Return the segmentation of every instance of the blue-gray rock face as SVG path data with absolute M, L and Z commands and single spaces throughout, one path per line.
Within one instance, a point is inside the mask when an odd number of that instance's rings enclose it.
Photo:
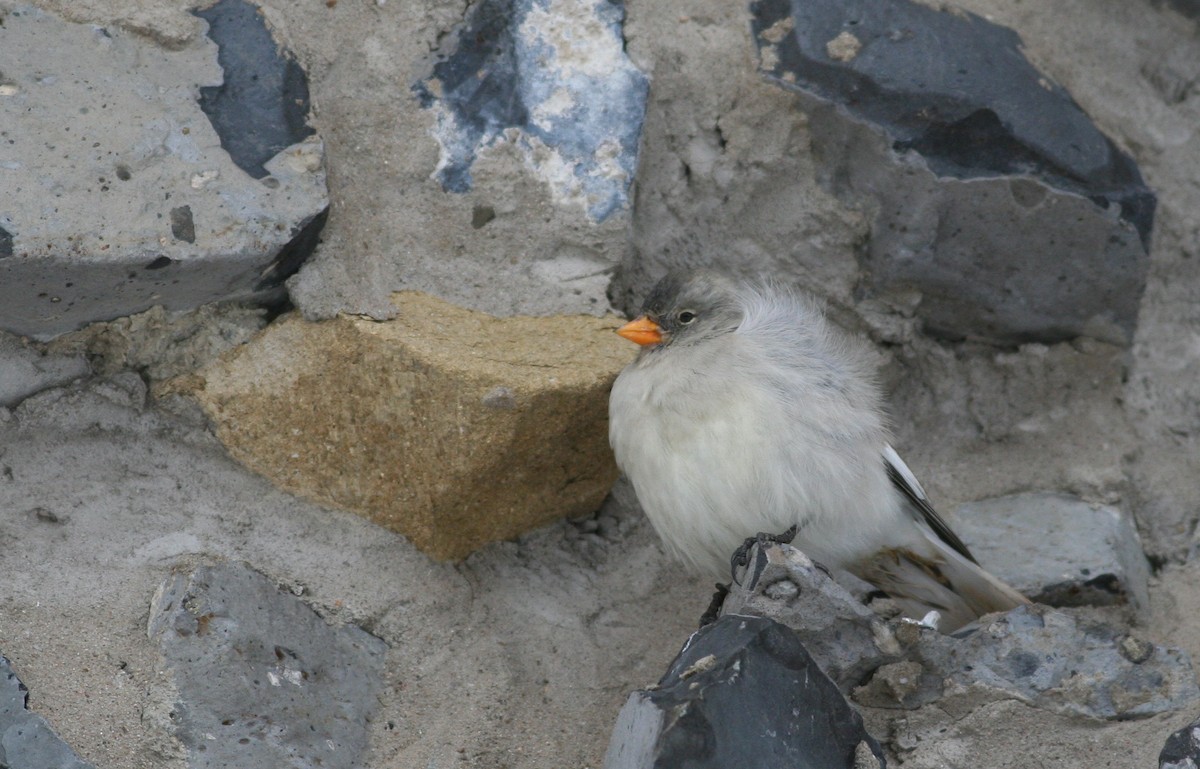
M 534 173 L 548 184 L 556 200 L 582 206 L 591 219 L 598 222 L 627 207 L 629 188 L 636 170 L 638 148 L 649 82 L 622 50 L 623 4 L 604 0 L 590 5 L 551 0 L 484 0 L 478 3 L 445 50 L 439 51 L 431 75 L 412 88 L 424 107 L 437 112 L 435 135 L 443 153 L 435 175 L 447 191 L 464 192 L 472 187 L 471 169 L 481 151 L 500 141 L 514 141 Z
M 693 635 L 655 688 L 633 693 L 620 713 L 605 760 L 605 769 L 672 769 L 685 766 L 694 769 L 720 769 L 749 765 L 761 769 L 830 769 L 886 765 L 879 745 L 866 732 L 860 715 L 848 704 L 836 685 L 825 675 L 791 630 L 767 618 L 726 615 Z
M 801 95 L 803 108 L 810 113 L 814 147 L 828 185 L 842 198 L 866 209 L 873 218 L 871 242 L 860 258 L 867 291 L 911 306 L 913 291 L 921 294 L 917 312 L 931 333 L 950 338 L 980 338 L 1002 343 L 1053 342 L 1084 334 L 1123 344 L 1130 340 L 1144 286 L 1156 197 L 1144 184 L 1134 161 L 1115 147 L 1062 88 L 1049 81 L 1024 58 L 1017 34 L 967 12 L 938 10 L 906 0 L 757 0 L 751 6 L 762 71 L 774 82 Z
M 284 298 L 283 283 L 313 251 L 328 208 L 323 144 L 304 124 L 307 96 L 298 66 L 282 55 L 253 7 L 234 0 L 208 10 L 214 37 L 196 34 L 168 48 L 130 30 L 73 23 L 33 7 L 8 10 L 0 27 L 0 119 L 6 138 L 0 145 L 0 328 L 44 341 L 92 322 L 131 315 L 157 305 L 181 311 L 224 299 L 269 304 Z
M 93 769 L 92 765 L 81 760 L 53 731 L 44 719 L 27 710 L 28 691 L 13 671 L 9 660 L 0 655 L 0 767 L 11 769 Z
M 1109 625 L 1077 618 L 1069 614 L 1036 604 L 1021 607 L 949 637 L 934 630 L 921 630 L 919 636 L 907 639 L 902 631 L 896 636 L 909 642 L 904 654 L 906 661 L 880 667 L 871 682 L 855 691 L 854 700 L 868 706 L 915 708 L 973 690 L 981 700 L 1015 699 L 1056 714 L 1111 720 L 1141 718 L 1194 705 L 1200 698 L 1200 693 L 1186 652 L 1157 645 Z
M 1050 493 L 1028 493 L 976 501 L 962 505 L 955 512 L 956 530 L 983 566 L 1034 601 L 1055 606 L 1112 605 L 1127 604 L 1139 612 L 1149 609 L 1149 566 L 1131 515 L 1115 507 L 1094 505 L 1071 495 Z
M 188 748 L 192 769 L 245 766 L 339 769 L 360 766 L 368 742 L 367 723 L 374 710 L 382 684 L 385 643 L 354 626 L 330 627 L 309 606 L 245 565 L 224 563 L 172 575 L 160 588 L 151 607 L 148 635 L 158 642 L 179 692 L 175 718 L 178 739 Z
M 222 85 L 200 87 L 200 105 L 218 133 L 221 143 L 237 165 L 257 180 L 269 175 L 265 163 L 287 147 L 302 141 L 315 132 L 307 124 L 309 96 L 306 74 L 290 54 L 280 48 L 272 36 L 256 6 L 242 0 L 222 0 L 210 7 L 192 12 L 209 23 L 208 37 L 219 46 L 218 61 L 224 74 Z

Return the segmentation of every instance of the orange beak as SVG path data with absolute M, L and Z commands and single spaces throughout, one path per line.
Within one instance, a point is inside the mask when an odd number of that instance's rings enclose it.
M 641 346 L 646 346 L 661 343 L 662 339 L 662 330 L 659 325 L 643 315 L 619 328 L 616 332 L 621 336 Z

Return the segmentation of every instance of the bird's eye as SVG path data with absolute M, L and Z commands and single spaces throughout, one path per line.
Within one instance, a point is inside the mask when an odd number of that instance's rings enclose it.
M 695 312 L 688 310 L 680 311 L 677 316 L 679 323 L 686 325 L 691 323 L 695 320 L 697 316 Z

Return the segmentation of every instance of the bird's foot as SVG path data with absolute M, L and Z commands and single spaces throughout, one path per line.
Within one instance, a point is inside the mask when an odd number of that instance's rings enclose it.
M 719 617 L 724 601 L 730 590 L 730 584 L 715 583 L 715 591 L 708 607 L 700 618 L 699 627 L 702 628 L 716 621 Z
M 760 532 L 753 537 L 745 539 L 733 554 L 731 558 L 731 571 L 733 582 L 740 584 L 737 579 L 738 568 L 748 566 L 750 550 L 756 545 L 775 544 L 790 544 L 798 533 L 798 526 L 794 524 L 781 534 L 772 534 Z

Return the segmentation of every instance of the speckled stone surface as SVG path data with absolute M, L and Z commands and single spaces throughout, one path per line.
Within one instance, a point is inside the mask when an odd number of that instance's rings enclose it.
M 493 318 L 412 291 L 396 296 L 397 318 L 387 323 L 349 317 L 313 324 L 294 316 L 271 325 L 262 335 L 196 375 L 167 387 L 194 394 L 216 425 L 217 435 L 237 459 L 286 490 L 363 515 L 410 538 L 420 548 L 439 558 L 461 558 L 488 541 L 509 538 L 559 518 L 585 514 L 597 509 L 618 475 L 607 440 L 607 396 L 612 380 L 636 352 L 612 331 L 620 324 L 616 317 Z

